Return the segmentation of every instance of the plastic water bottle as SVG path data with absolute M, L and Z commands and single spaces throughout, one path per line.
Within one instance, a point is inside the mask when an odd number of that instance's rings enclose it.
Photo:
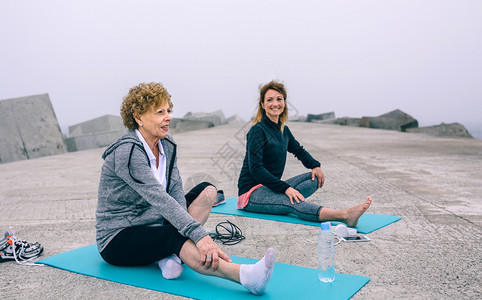
M 321 223 L 321 229 L 318 236 L 318 262 L 319 260 L 318 274 L 319 280 L 323 282 L 332 282 L 335 278 L 334 257 L 335 253 L 334 248 L 334 236 L 330 229 L 330 222 Z

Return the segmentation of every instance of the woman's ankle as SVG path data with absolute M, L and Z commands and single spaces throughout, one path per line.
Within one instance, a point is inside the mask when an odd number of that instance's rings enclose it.
M 344 222 L 347 219 L 348 215 L 348 210 L 346 209 L 332 209 L 323 207 L 320 211 L 319 216 L 319 218 L 320 222 L 329 221 L 340 221 Z

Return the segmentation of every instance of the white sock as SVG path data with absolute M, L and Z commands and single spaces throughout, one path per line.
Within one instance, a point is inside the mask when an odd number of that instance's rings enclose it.
M 161 260 L 158 263 L 159 267 L 161 270 L 162 276 L 166 279 L 174 279 L 180 276 L 183 271 L 183 267 L 180 259 L 177 255 L 173 254 Z
M 273 248 L 269 248 L 266 252 L 265 256 L 254 265 L 250 265 L 242 264 L 240 267 L 240 281 L 242 285 L 252 293 L 256 295 L 260 295 L 263 294 L 270 279 L 273 271 L 275 259 L 275 254 Z

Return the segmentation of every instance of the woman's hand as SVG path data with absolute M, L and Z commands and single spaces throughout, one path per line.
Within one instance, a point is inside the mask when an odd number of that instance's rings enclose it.
M 219 258 L 220 258 L 227 262 L 232 262 L 229 256 L 224 253 L 219 247 L 211 238 L 208 234 L 202 238 L 195 244 L 198 249 L 200 254 L 201 263 L 207 270 L 211 265 L 212 270 L 216 270 L 218 266 L 219 262 Z
M 312 173 L 312 180 L 316 179 L 315 178 L 315 176 L 318 180 L 318 188 L 320 188 L 324 185 L 325 177 L 324 179 L 324 174 L 320 167 L 315 167 L 317 168 L 312 169 L 311 175 Z
M 295 204 L 294 203 L 293 199 L 294 200 L 298 203 L 299 203 L 301 199 L 301 201 L 305 201 L 305 199 L 303 195 L 297 190 L 291 187 L 289 187 L 285 192 L 285 193 L 290 199 L 291 204 Z

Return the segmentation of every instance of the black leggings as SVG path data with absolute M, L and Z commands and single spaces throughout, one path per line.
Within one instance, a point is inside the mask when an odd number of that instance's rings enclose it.
M 125 228 L 114 237 L 100 254 L 105 261 L 113 265 L 130 266 L 147 265 L 155 262 L 172 254 L 179 256 L 180 250 L 188 238 L 181 235 L 175 227 L 170 224 L 160 226 L 138 226 Z M 191 204 L 207 186 L 212 185 L 210 182 L 202 182 L 189 191 L 185 196 L 187 207 Z

